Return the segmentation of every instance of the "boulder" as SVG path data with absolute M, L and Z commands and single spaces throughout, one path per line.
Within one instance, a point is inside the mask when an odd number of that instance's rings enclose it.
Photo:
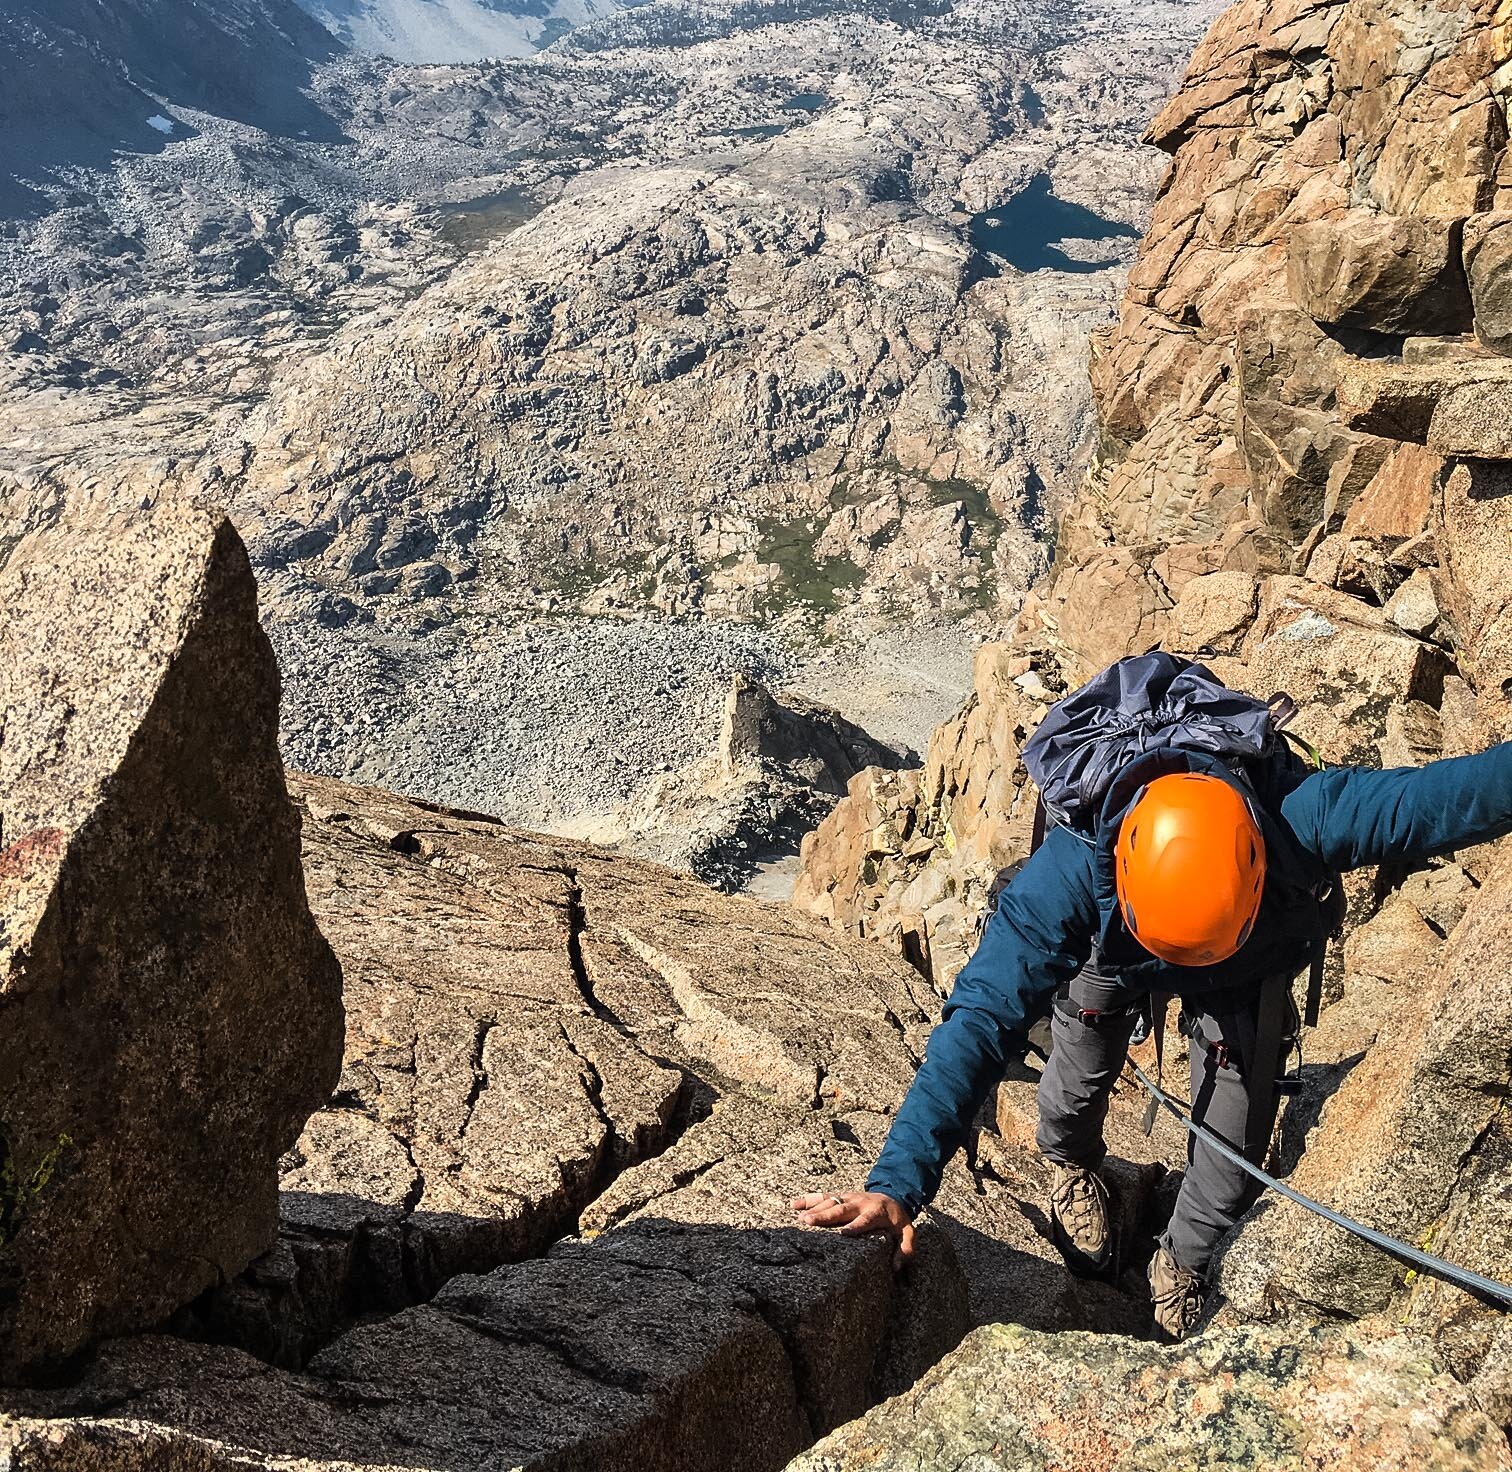
M 1430 1467 L 1476 1472 L 1501 1472 L 1512 1465 L 1506 1440 L 1424 1340 L 1393 1334 L 1388 1326 L 1339 1326 L 1294 1323 L 1208 1333 L 1172 1349 L 1113 1336 L 1082 1334 L 1043 1335 L 1014 1326 L 996 1325 L 978 1330 L 913 1389 L 836 1432 L 790 1464 L 789 1472 L 911 1472 L 1094 1472 L 1114 1468 L 1307 1468 L 1322 1472 L 1417 1472 Z
M 1347 430 L 1334 411 L 1334 398 L 1346 355 L 1304 312 L 1259 306 L 1242 313 L 1236 339 L 1239 405 L 1236 432 L 1250 477 L 1252 502 L 1263 521 L 1294 542 L 1300 542 L 1318 521 L 1335 528 L 1354 498 L 1378 472 L 1390 447 L 1376 438 Z
M 1453 623 L 1459 654 L 1482 691 L 1497 691 L 1512 674 L 1512 574 L 1506 553 L 1512 533 L 1512 466 L 1469 462 L 1455 466 L 1445 486 L 1436 531 L 1446 576 L 1443 583 L 1444 600 Z
M 1399 444 L 1388 453 L 1379 470 L 1351 504 L 1341 527 L 1345 535 L 1396 545 L 1420 536 L 1428 527 L 1435 495 L 1444 474 L 1443 458 L 1417 444 Z
M 1500 379 L 1482 380 L 1473 379 L 1449 385 L 1433 410 L 1427 437 L 1428 448 L 1445 457 L 1467 457 L 1482 460 L 1512 460 L 1512 382 Z
M 1296 578 L 1274 577 L 1262 584 L 1259 612 L 1242 649 L 1243 665 L 1225 672 L 1237 686 L 1265 694 L 1283 690 L 1293 694 L 1305 711 L 1302 728 L 1332 764 L 1379 764 L 1377 745 L 1386 734 L 1385 716 L 1392 705 L 1410 699 L 1437 707 L 1449 665 L 1442 651 L 1402 632 L 1381 611 L 1345 594 Z
M 1252 575 L 1238 571 L 1225 571 L 1194 578 L 1186 585 L 1171 616 L 1170 646 L 1185 653 L 1232 654 L 1248 628 L 1256 609 L 1257 583 Z
M 1459 221 L 1387 214 L 1357 207 L 1335 217 L 1302 223 L 1290 235 L 1287 279 L 1295 302 L 1315 321 L 1334 328 L 1361 329 L 1388 334 L 1447 334 L 1468 332 L 1472 319 L 1471 300 L 1460 258 Z
M 1089 673 L 1121 657 L 1146 650 L 1164 640 L 1171 599 L 1146 566 L 1128 548 L 1120 547 L 1106 551 L 1058 576 L 1052 592 L 1060 641 L 1081 656 Z
M 1466 354 L 1413 365 L 1362 359 L 1348 364 L 1342 373 L 1338 394 L 1338 413 L 1347 427 L 1374 435 L 1420 443 L 1438 455 L 1490 459 L 1512 459 L 1512 445 L 1505 420 L 1512 402 L 1512 361 Z
M 1512 212 L 1500 212 L 1470 216 L 1464 227 L 1463 249 L 1464 261 L 1474 313 L 1474 329 L 1478 340 L 1499 353 L 1512 354 Z
M 1387 555 L 1381 543 L 1341 532 L 1324 537 L 1319 541 L 1306 561 L 1305 570 L 1308 579 L 1374 605 L 1382 605 L 1390 599 L 1405 578 L 1404 570 Z
M 286 790 L 277 744 L 279 678 L 271 649 L 258 621 L 256 590 L 246 553 L 230 522 L 193 507 L 163 504 L 151 513 L 62 522 L 21 542 L 0 574 L 0 825 L 0 1379 L 43 1370 L 97 1338 L 155 1324 L 271 1247 L 277 1226 L 277 1163 L 336 1082 L 342 1039 L 341 973 L 310 915 L 299 859 L 299 819 Z
M 1431 637 L 1438 624 L 1441 614 L 1436 587 L 1436 580 L 1427 568 L 1419 568 L 1396 590 L 1384 608 L 1387 618 L 1406 633 L 1422 638 Z

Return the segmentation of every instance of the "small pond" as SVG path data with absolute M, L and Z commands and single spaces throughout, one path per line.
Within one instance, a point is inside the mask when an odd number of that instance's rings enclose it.
M 510 233 L 540 213 L 543 205 L 518 187 L 510 188 L 464 201 L 441 205 L 438 210 L 442 220 L 440 232 L 443 238 L 463 252 L 475 250 Z
M 1117 263 L 1120 254 L 1112 252 L 1107 259 L 1077 260 L 1058 247 L 1061 242 L 1072 240 L 1091 241 L 1138 239 L 1135 228 L 1103 217 L 1082 206 L 1063 201 L 1053 194 L 1050 175 L 1041 173 L 1003 205 L 971 217 L 967 236 L 975 249 L 1000 258 L 1022 272 L 1053 270 L 1077 274 L 1095 273 Z

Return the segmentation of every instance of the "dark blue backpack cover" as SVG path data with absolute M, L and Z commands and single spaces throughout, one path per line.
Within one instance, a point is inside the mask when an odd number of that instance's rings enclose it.
M 1159 651 L 1120 660 L 1052 707 L 1021 753 L 1050 821 L 1087 834 L 1119 774 L 1137 759 L 1164 749 L 1206 753 L 1222 760 L 1248 781 L 1257 766 L 1291 754 L 1278 729 L 1274 705 L 1228 688 L 1204 666 Z

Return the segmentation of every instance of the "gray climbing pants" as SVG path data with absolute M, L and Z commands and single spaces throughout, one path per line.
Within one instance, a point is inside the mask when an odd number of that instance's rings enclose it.
M 1145 993 L 1085 971 L 1074 980 L 1051 1014 L 1052 1048 L 1038 1091 L 1039 1119 L 1037 1143 L 1044 1156 L 1059 1163 L 1098 1167 L 1107 1153 L 1103 1133 L 1112 1088 L 1123 1066 Z M 1183 1007 L 1191 1025 L 1191 1097 L 1194 1119 L 1242 1152 L 1250 1121 L 1246 1069 L 1255 1047 L 1260 991 L 1216 1004 L 1210 999 L 1183 999 Z M 1180 1266 L 1205 1276 L 1218 1242 L 1256 1200 L 1260 1188 L 1242 1170 L 1189 1135 L 1188 1164 L 1169 1226 L 1162 1239 Z

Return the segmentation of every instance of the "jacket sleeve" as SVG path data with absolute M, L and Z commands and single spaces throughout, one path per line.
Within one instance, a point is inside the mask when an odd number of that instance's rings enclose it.
M 1347 870 L 1387 861 L 1416 862 L 1512 833 L 1512 743 L 1503 743 L 1483 753 L 1433 762 L 1420 768 L 1339 768 L 1309 776 L 1282 801 L 1280 811 L 1302 844 L 1332 869 Z
M 1059 984 L 1075 975 L 1087 961 L 1095 928 L 1091 850 L 1066 830 L 1056 828 L 1003 892 L 975 955 L 961 973 L 927 1046 L 927 1055 L 895 1119 L 866 1187 L 892 1197 L 914 1215 L 935 1196 L 946 1162 L 964 1140 L 990 1088 L 1000 1079 L 1008 1060 L 1023 1050 L 1028 1029 L 1043 1014 Z

